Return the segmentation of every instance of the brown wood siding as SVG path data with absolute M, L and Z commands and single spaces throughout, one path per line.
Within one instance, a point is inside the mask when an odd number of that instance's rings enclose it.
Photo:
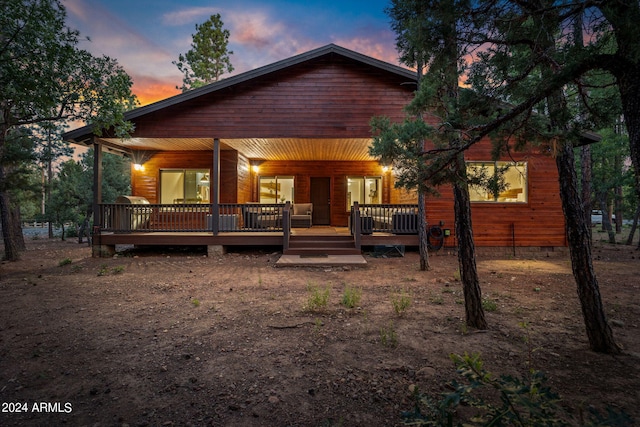
M 372 116 L 385 115 L 396 121 L 404 120 L 403 108 L 411 99 L 415 86 L 409 84 L 400 77 L 339 56 L 329 55 L 221 90 L 159 111 L 134 120 L 136 127 L 134 136 L 156 137 L 211 138 L 272 138 L 285 137 L 308 138 L 370 138 L 370 120 Z
M 244 203 L 252 201 L 252 186 L 253 184 L 252 180 L 251 165 L 248 159 L 240 153 L 238 153 L 237 172 L 237 203 Z
M 132 169 L 132 195 L 145 197 L 151 203 L 159 203 L 160 169 L 204 169 L 213 170 L 213 152 L 200 151 L 192 152 L 171 151 L 156 153 L 144 164 L 144 171 L 136 171 Z M 225 203 L 236 203 L 238 195 L 238 190 L 236 177 L 238 168 L 238 157 L 235 151 L 221 151 L 221 165 L 220 202 Z

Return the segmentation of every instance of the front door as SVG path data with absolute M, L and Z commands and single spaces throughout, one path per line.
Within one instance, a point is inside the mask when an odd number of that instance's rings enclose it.
M 313 212 L 312 223 L 315 225 L 331 225 L 331 178 L 327 177 L 311 177 L 310 182 L 310 200 L 313 205 Z

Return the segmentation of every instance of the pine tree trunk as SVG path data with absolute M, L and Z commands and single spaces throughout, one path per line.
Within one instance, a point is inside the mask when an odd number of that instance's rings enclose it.
M 556 163 L 559 174 L 560 192 L 566 224 L 566 230 L 569 247 L 573 273 L 576 281 L 578 293 L 590 347 L 593 351 L 612 354 L 620 353 L 620 349 L 615 342 L 611 328 L 607 321 L 599 290 L 598 283 L 592 263 L 592 253 L 591 243 L 577 186 L 577 177 L 575 172 L 573 147 L 569 144 L 562 144 L 556 158 Z
M 475 247 L 472 228 L 470 200 L 466 181 L 457 181 L 453 186 L 454 196 L 455 226 L 458 243 L 458 261 L 465 302 L 466 325 L 479 329 L 486 329 L 487 325 L 484 314 L 479 278 L 477 273 Z M 464 159 L 461 154 L 457 162 L 458 175 L 465 177 L 466 173 Z
M 427 227 L 426 218 L 426 197 L 423 191 L 419 192 L 418 209 L 418 231 L 419 241 L 420 263 L 420 270 L 423 271 L 430 270 L 430 267 L 428 255 Z
M 608 233 L 609 243 L 614 244 L 616 243 L 615 238 L 615 234 L 612 228 L 608 207 L 606 201 L 606 193 L 600 192 L 598 195 L 598 200 L 600 208 L 602 212 L 602 229 Z
M 581 148 L 581 166 L 582 176 L 581 185 L 583 206 L 583 210 L 585 213 L 586 225 L 590 232 L 592 231 L 591 212 L 592 211 L 591 204 L 591 191 L 592 171 L 591 145 L 586 145 Z
M 640 219 L 640 203 L 637 207 L 629 234 L 628 239 L 627 237 L 626 245 L 632 245 L 633 241 L 633 240 L 637 226 Z M 639 249 L 640 247 L 640 240 L 639 242 Z
M 3 238 L 5 251 L 5 259 L 9 261 L 17 261 L 19 258 L 19 249 L 20 245 L 17 237 L 15 234 L 15 227 L 12 221 L 12 216 L 10 208 L 10 199 L 8 193 L 4 191 L 0 191 L 0 214 L 2 225 Z M 1 164 L 0 169 L 2 169 Z

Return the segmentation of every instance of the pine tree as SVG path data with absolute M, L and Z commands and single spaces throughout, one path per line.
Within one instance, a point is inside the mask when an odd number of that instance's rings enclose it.
M 234 53 L 228 50 L 228 43 L 230 32 L 226 30 L 219 14 L 214 14 L 207 21 L 200 25 L 196 24 L 196 34 L 192 34 L 193 40 L 190 50 L 185 54 L 180 54 L 178 60 L 171 62 L 184 74 L 182 87 L 176 87 L 184 92 L 218 81 L 225 72 L 231 73 L 234 69 L 230 61 L 230 56 Z

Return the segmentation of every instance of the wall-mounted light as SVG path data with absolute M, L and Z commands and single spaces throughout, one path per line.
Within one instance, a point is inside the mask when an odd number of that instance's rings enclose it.
M 383 173 L 387 173 L 390 169 L 390 167 L 385 165 L 385 166 L 382 167 L 382 169 Z
M 254 173 L 258 173 L 260 168 L 258 164 L 253 164 L 251 167 L 251 168 Z
M 144 164 L 152 158 L 156 151 L 144 150 L 133 150 L 129 155 L 131 159 L 135 171 L 144 171 Z

